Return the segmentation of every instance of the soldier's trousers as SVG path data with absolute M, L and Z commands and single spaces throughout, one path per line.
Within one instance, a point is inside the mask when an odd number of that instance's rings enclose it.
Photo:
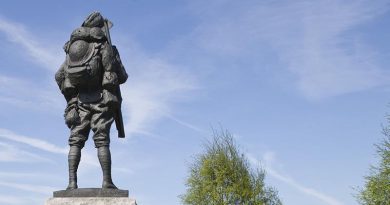
M 84 147 L 85 143 L 88 138 L 90 130 L 94 131 L 93 138 L 96 148 L 103 146 L 109 146 L 110 140 L 109 134 L 111 126 L 114 120 L 113 115 L 113 111 L 109 109 L 106 105 L 100 102 L 96 103 L 82 103 L 78 102 L 78 111 L 80 118 L 80 123 L 72 126 L 71 129 L 71 134 L 69 140 L 69 145 L 72 146 Z

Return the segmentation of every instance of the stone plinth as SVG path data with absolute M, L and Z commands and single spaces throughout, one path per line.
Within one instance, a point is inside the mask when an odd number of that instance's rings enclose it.
M 137 205 L 135 199 L 128 199 L 128 190 L 111 189 L 89 188 L 79 188 L 81 189 L 67 190 L 62 190 L 53 192 L 53 198 L 48 199 L 44 205 Z
M 78 188 L 80 189 L 68 190 L 53 191 L 53 196 L 54 198 L 59 197 L 128 197 L 128 190 L 112 189 L 91 188 Z
M 46 201 L 45 205 L 137 205 L 135 200 L 123 197 L 61 197 L 57 198 L 50 198 L 50 199 Z

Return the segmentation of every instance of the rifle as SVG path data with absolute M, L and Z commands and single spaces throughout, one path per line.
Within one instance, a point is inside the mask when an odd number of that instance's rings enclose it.
M 118 133 L 118 138 L 125 138 L 125 134 L 123 120 L 121 109 L 122 98 L 121 93 L 120 86 L 119 83 L 116 87 L 116 93 L 118 98 L 118 102 L 119 104 L 116 110 L 115 109 L 114 118 L 115 122 Z M 116 54 L 113 52 L 113 48 L 110 35 L 109 30 L 113 25 L 108 19 L 105 19 L 104 22 L 104 28 L 107 39 L 108 42 L 111 47 L 112 56 L 115 58 L 116 58 Z

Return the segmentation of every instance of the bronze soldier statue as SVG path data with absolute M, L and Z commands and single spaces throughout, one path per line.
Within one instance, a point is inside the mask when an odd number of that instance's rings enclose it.
M 120 92 L 119 85 L 125 83 L 128 76 L 121 61 L 116 47 L 112 45 L 109 33 L 109 28 L 113 25 L 98 12 L 92 12 L 85 20 L 80 27 L 74 30 L 71 35 L 69 41 L 65 43 L 64 48 L 66 55 L 65 61 L 56 73 L 55 78 L 58 85 L 67 102 L 67 106 L 64 115 L 66 124 L 70 129 L 69 143 L 70 147 L 68 158 L 69 172 L 69 184 L 67 188 L 69 190 L 78 188 L 77 181 L 77 171 L 81 155 L 81 150 L 84 146 L 91 129 L 93 132 L 93 140 L 97 149 L 98 157 L 103 173 L 103 179 L 102 188 L 113 189 L 117 189 L 112 180 L 111 173 L 111 156 L 109 147 L 110 143 L 110 127 L 115 119 L 119 137 L 124 137 L 123 122 L 120 108 L 122 100 Z

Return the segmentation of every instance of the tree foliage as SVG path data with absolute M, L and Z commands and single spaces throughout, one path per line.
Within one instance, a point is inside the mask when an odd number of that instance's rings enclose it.
M 376 145 L 378 155 L 380 159 L 379 165 L 371 167 L 371 171 L 370 175 L 366 176 L 365 179 L 366 180 L 364 188 L 360 192 L 359 196 L 358 196 L 360 204 L 367 205 L 390 205 L 390 124 L 383 128 L 383 133 L 385 137 L 381 143 Z M 389 123 L 390 121 L 390 117 L 387 118 Z
M 186 183 L 187 191 L 184 195 L 181 195 L 182 203 L 190 205 L 280 205 L 282 204 L 275 190 L 265 186 L 264 182 L 265 172 L 259 169 L 255 170 L 251 169 L 250 165 L 244 154 L 239 151 L 231 134 L 226 131 L 220 133 L 214 132 L 213 139 L 205 145 L 205 152 L 197 156 L 194 163 L 190 165 L 189 169 L 190 173 Z

